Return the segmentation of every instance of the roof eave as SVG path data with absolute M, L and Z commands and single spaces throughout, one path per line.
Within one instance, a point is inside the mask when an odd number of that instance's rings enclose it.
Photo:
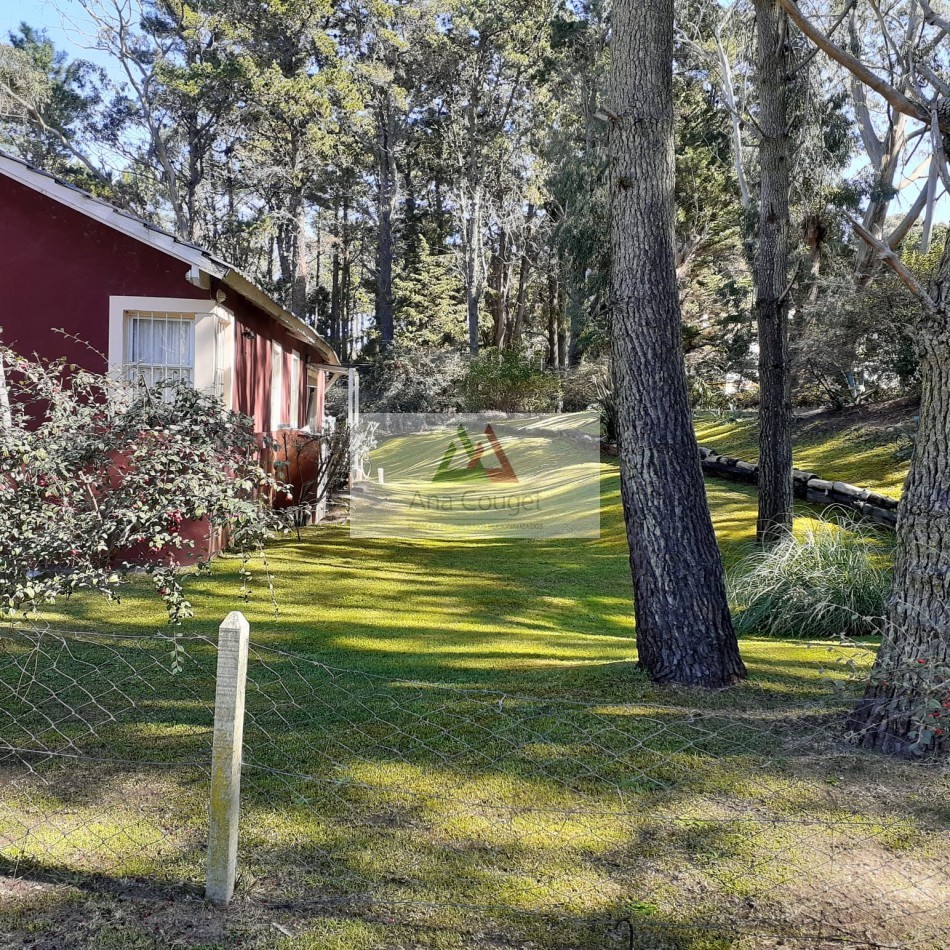
M 300 340 L 318 349 L 329 364 L 338 365 L 340 361 L 330 345 L 304 322 L 286 310 L 233 267 L 206 250 L 183 240 L 99 198 L 34 167 L 23 160 L 0 150 L 0 172 L 32 190 L 191 266 L 186 279 L 204 289 L 203 273 L 217 278 L 272 317 Z
M 296 338 L 318 349 L 325 358 L 327 363 L 335 366 L 340 365 L 339 359 L 329 344 L 311 327 L 282 307 L 236 270 L 230 269 L 220 276 L 221 281 L 264 311 L 282 325 Z

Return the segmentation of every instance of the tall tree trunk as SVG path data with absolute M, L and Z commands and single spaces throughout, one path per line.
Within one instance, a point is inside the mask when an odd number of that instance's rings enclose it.
M 792 419 L 788 332 L 788 291 L 790 156 L 788 133 L 786 31 L 787 23 L 778 0 L 756 0 L 757 28 L 757 81 L 759 100 L 760 150 L 759 241 L 756 265 L 756 314 L 758 329 L 760 406 L 757 541 L 768 545 L 791 531 L 793 514 L 792 451 L 791 433 Z
M 876 174 L 872 199 L 869 203 L 864 216 L 863 225 L 878 238 L 884 236 L 886 223 L 893 199 L 898 195 L 895 180 L 898 170 L 902 167 L 906 142 L 906 117 L 900 114 L 889 116 L 889 125 L 876 161 Z M 863 244 L 859 246 L 855 267 L 855 277 L 859 286 L 869 282 L 878 268 L 879 263 L 872 249 Z
M 515 314 L 511 329 L 510 340 L 512 346 L 517 348 L 521 344 L 523 335 L 527 305 L 527 296 L 528 280 L 530 269 L 530 259 L 525 251 L 521 257 L 519 269 L 518 286 Z
M 530 253 L 533 222 L 536 210 L 534 204 L 529 203 L 526 215 L 524 232 L 520 258 L 515 316 L 512 325 L 510 335 L 511 345 L 516 347 L 520 345 L 522 341 L 526 312 L 528 280 L 531 266 Z
M 502 227 L 499 234 L 498 248 L 497 253 L 493 255 L 492 268 L 492 305 L 494 346 L 501 350 L 505 348 L 507 342 L 508 280 L 509 235 L 506 228 Z
M 950 241 L 948 237 L 940 267 L 935 309 L 918 331 L 918 350 L 921 360 L 921 400 L 915 448 L 899 509 L 894 580 L 883 637 L 865 695 L 848 722 L 859 745 L 894 754 L 950 753 L 950 478 L 947 471 L 950 458 Z
M 330 318 L 330 340 L 337 352 L 342 354 L 341 339 L 341 263 L 339 233 L 338 231 L 332 252 L 331 277 Z
M 556 264 L 549 269 L 547 281 L 547 322 L 548 366 L 554 369 L 558 369 L 557 333 L 558 293 Z
M 345 194 L 342 200 L 340 284 L 340 308 L 341 346 L 340 355 L 344 361 L 348 361 L 352 355 L 352 333 L 350 295 L 351 271 L 349 221 L 349 207 Z
M 376 263 L 375 321 L 384 347 L 392 346 L 394 336 L 393 291 L 393 263 L 394 249 L 393 224 L 396 190 L 396 168 L 393 150 L 395 137 L 391 112 L 391 103 L 385 102 L 379 106 L 377 140 L 377 202 L 378 236 Z
M 302 320 L 307 321 L 308 313 L 308 282 L 306 220 L 306 209 L 302 195 L 295 200 L 294 215 L 294 270 L 291 297 L 291 311 Z
M 485 281 L 484 239 L 483 230 L 484 224 L 483 191 L 479 182 L 470 189 L 464 183 L 460 193 L 462 200 L 462 245 L 464 264 L 464 279 L 469 336 L 469 347 L 471 354 L 476 355 L 479 350 L 479 317 Z
M 586 288 L 585 275 L 578 273 L 575 267 L 571 276 L 571 286 L 569 298 L 569 314 L 570 342 L 567 360 L 567 365 L 572 368 L 579 367 L 583 353 L 581 342 L 581 332 L 586 323 L 586 316 L 585 311 L 586 301 L 585 292 Z
M 611 68 L 611 95 L 616 116 L 610 136 L 612 222 L 611 226 L 612 352 L 619 412 L 621 484 L 635 599 L 637 648 L 640 662 L 654 681 L 723 687 L 746 675 L 727 606 L 723 569 L 707 504 L 689 405 L 681 342 L 681 318 L 674 258 L 673 0 L 620 0 L 614 5 Z
M 557 313 L 557 336 L 558 368 L 562 370 L 568 367 L 569 339 L 568 328 L 570 324 L 568 311 L 569 297 L 567 286 L 567 268 L 562 268 L 559 283 L 559 295 Z
M 410 150 L 404 160 L 403 182 L 404 202 L 404 255 L 402 263 L 406 273 L 412 273 L 419 263 L 420 253 L 420 240 L 421 232 L 416 193 L 416 185 L 413 174 L 412 154 Z

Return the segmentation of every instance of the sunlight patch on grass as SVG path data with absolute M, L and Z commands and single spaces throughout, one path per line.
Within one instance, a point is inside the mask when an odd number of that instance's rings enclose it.
M 793 436 L 795 466 L 799 469 L 816 472 L 822 479 L 851 483 L 896 498 L 900 497 L 909 464 L 904 457 L 895 457 L 895 451 L 905 446 L 893 432 L 876 432 L 857 426 L 849 426 L 845 416 L 839 423 L 817 421 L 797 424 Z M 696 419 L 696 431 L 699 444 L 713 447 L 723 454 L 754 463 L 759 459 L 757 419 L 703 414 Z

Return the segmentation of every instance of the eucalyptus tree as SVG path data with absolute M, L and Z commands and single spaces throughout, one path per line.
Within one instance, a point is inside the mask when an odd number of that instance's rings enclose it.
M 154 110 L 161 109 L 171 120 L 165 138 L 165 153 L 176 168 L 181 214 L 187 227 L 183 236 L 194 241 L 212 243 L 222 252 L 221 241 L 238 213 L 235 204 L 235 178 L 227 166 L 237 143 L 239 106 L 236 84 L 238 74 L 227 54 L 226 11 L 215 2 L 190 3 L 185 0 L 154 0 L 143 9 L 141 25 L 158 54 L 154 66 L 154 83 L 141 91 L 152 98 Z M 155 114 L 140 106 L 144 119 Z
M 243 0 L 228 0 L 230 31 L 228 39 L 243 101 L 241 163 L 245 174 L 263 200 L 273 223 L 281 289 L 292 311 L 307 318 L 309 281 L 307 251 L 309 205 L 316 196 L 317 176 L 333 150 L 333 139 L 338 123 L 337 111 L 359 108 L 360 103 L 332 33 L 334 7 L 330 0 L 292 0 L 276 5 L 263 5 Z
M 950 736 L 939 722 L 950 701 L 950 522 L 950 363 L 950 238 L 935 274 L 929 281 L 916 274 L 896 252 L 905 231 L 903 222 L 887 234 L 877 234 L 862 221 L 852 218 L 851 225 L 858 238 L 899 277 L 919 302 L 919 316 L 909 327 L 921 365 L 921 402 L 915 450 L 899 510 L 895 578 L 881 643 L 864 697 L 852 714 L 850 725 L 854 738 L 865 747 L 899 753 L 950 752 Z M 815 46 L 854 77 L 868 97 L 907 117 L 914 127 L 906 133 L 928 143 L 937 178 L 950 190 L 945 141 L 950 131 L 947 35 L 950 23 L 925 0 L 895 3 L 880 25 L 892 54 L 900 48 L 900 37 L 913 36 L 916 49 L 907 86 L 896 86 L 870 63 L 834 41 L 813 16 L 805 14 L 794 0 L 779 0 L 793 22 Z M 932 215 L 937 190 L 928 186 L 918 214 Z
M 746 676 L 727 605 L 722 564 L 707 504 L 689 406 L 681 345 L 681 322 L 674 247 L 673 0 L 620 0 L 613 8 L 609 110 L 604 111 L 610 123 L 611 276 L 613 360 L 620 430 L 621 489 L 630 550 L 639 661 L 655 681 L 724 687 Z
M 161 6 L 147 0 L 80 0 L 84 12 L 93 25 L 94 33 L 88 40 L 97 50 L 113 57 L 123 77 L 116 87 L 114 99 L 110 106 L 111 119 L 106 129 L 108 146 L 146 178 L 155 180 L 165 200 L 164 208 L 171 216 L 175 232 L 188 239 L 194 235 L 194 222 L 189 218 L 187 198 L 183 191 L 183 170 L 173 140 L 177 134 L 177 114 L 165 97 L 166 88 L 159 73 L 166 61 L 174 55 L 177 40 L 173 31 L 152 28 L 161 20 Z
M 445 17 L 440 42 L 446 76 L 453 77 L 443 88 L 446 99 L 442 138 L 446 159 L 452 169 L 450 185 L 461 253 L 466 299 L 470 352 L 477 353 L 480 343 L 480 317 L 488 274 L 487 229 L 502 200 L 512 200 L 504 191 L 518 165 L 529 161 L 528 146 L 535 111 L 533 98 L 542 91 L 532 80 L 543 59 L 549 34 L 550 12 L 546 0 L 530 0 L 516 8 L 499 0 L 453 0 Z
M 425 128 L 426 109 L 444 78 L 438 58 L 431 54 L 437 48 L 438 18 L 445 8 L 438 0 L 390 0 L 349 7 L 345 21 L 345 41 L 353 61 L 354 82 L 362 101 L 362 121 L 354 123 L 362 147 L 372 159 L 376 235 L 375 270 L 375 322 L 382 346 L 389 347 L 395 339 L 394 283 L 400 211 L 400 184 L 407 179 L 412 186 L 411 171 L 412 137 Z M 409 216 L 414 218 L 413 193 L 409 193 Z
M 586 349 L 597 347 L 605 333 L 609 277 L 609 236 L 607 138 L 608 127 L 600 104 L 608 78 L 609 62 L 608 48 L 609 22 L 607 5 L 600 0 L 588 0 L 557 16 L 552 24 L 551 57 L 545 73 L 554 105 L 541 150 L 546 172 L 544 187 L 548 227 L 540 233 L 546 239 L 542 266 L 552 271 L 548 297 L 552 363 L 557 362 L 557 338 L 568 333 L 567 362 L 576 366 Z M 566 285 L 565 293 L 550 293 Z

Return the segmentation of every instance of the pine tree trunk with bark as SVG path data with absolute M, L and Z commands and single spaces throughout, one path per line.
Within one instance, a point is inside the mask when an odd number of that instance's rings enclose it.
M 309 322 L 309 291 L 307 249 L 306 210 L 302 197 L 296 210 L 294 233 L 295 247 L 294 255 L 295 265 L 291 295 L 291 311 L 305 322 Z
M 613 11 L 611 94 L 614 119 L 610 137 L 612 223 L 611 227 L 612 355 L 619 412 L 621 485 L 633 580 L 639 661 L 655 682 L 725 687 L 745 676 L 727 604 L 722 564 L 709 512 L 689 405 L 681 342 L 681 314 L 674 260 L 674 137 L 672 74 L 673 40 L 673 0 L 618 0 Z
M 384 348 L 390 347 L 394 340 L 393 266 L 394 254 L 394 231 L 393 226 L 396 198 L 397 172 L 394 152 L 395 136 L 391 102 L 385 97 L 377 108 L 376 170 L 377 174 L 377 218 L 378 226 L 376 262 L 375 322 Z
M 893 586 L 882 641 L 865 694 L 850 717 L 849 726 L 858 745 L 893 754 L 950 753 L 950 501 L 950 239 L 945 245 L 935 295 L 924 298 L 929 311 L 916 333 L 921 365 L 921 403 L 915 450 L 898 513 L 898 542 Z
M 759 103 L 760 148 L 759 240 L 756 264 L 756 312 L 759 348 L 759 456 L 757 541 L 767 545 L 780 539 L 791 530 L 793 515 L 792 415 L 789 354 L 788 291 L 790 158 L 787 98 L 786 20 L 778 0 L 756 0 L 757 40 L 757 83 Z

